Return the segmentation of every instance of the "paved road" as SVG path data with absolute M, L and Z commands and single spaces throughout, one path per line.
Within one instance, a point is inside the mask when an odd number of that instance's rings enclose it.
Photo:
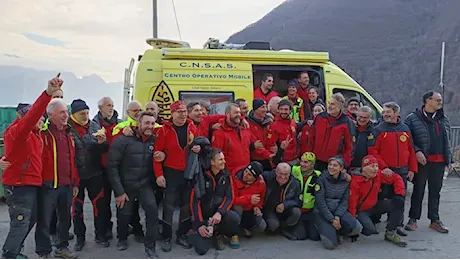
M 157 252 L 161 258 L 423 258 L 427 259 L 434 258 L 457 258 L 460 254 L 460 247 L 458 243 L 460 239 L 460 222 L 456 222 L 460 213 L 460 179 L 456 177 L 451 177 L 446 180 L 442 193 L 441 215 L 444 221 L 450 228 L 450 234 L 440 234 L 428 228 L 429 221 L 425 219 L 419 222 L 419 229 L 406 237 L 409 244 L 407 248 L 399 248 L 388 243 L 383 240 L 383 233 L 372 237 L 360 237 L 357 243 L 351 243 L 347 241 L 337 249 L 333 251 L 324 250 L 319 242 L 305 241 L 292 242 L 280 237 L 268 237 L 261 235 L 250 240 L 242 239 L 240 249 L 236 250 L 228 248 L 222 251 L 210 250 L 207 255 L 200 257 L 192 250 L 185 250 L 174 245 L 171 253 L 164 253 L 158 248 Z M 94 241 L 94 233 L 91 227 L 92 219 L 87 213 L 85 222 L 88 224 L 87 245 L 83 252 L 78 253 L 80 258 L 145 258 L 143 245 L 135 243 L 131 236 L 129 242 L 130 247 L 127 251 L 121 252 L 116 250 L 114 240 L 110 248 L 100 248 Z M 0 205 L 0 242 L 2 246 L 8 230 L 9 219 L 6 205 Z M 32 234 L 26 241 L 25 253 L 32 257 L 37 257 L 34 253 L 34 240 Z M 87 201 L 85 205 L 85 212 L 91 212 L 91 204 Z M 426 217 L 426 200 L 424 201 L 423 216 Z

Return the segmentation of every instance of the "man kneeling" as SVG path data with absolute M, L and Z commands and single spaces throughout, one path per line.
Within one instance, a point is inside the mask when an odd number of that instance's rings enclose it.
M 204 173 L 204 183 L 198 184 L 198 188 L 193 188 L 191 194 L 191 204 L 193 231 L 189 236 L 189 244 L 193 246 L 199 255 L 204 255 L 212 246 L 213 238 L 215 238 L 216 250 L 224 250 L 223 234 L 232 238 L 230 244 L 232 248 L 239 248 L 239 242 L 236 233 L 241 220 L 235 211 L 230 210 L 233 200 L 232 180 L 229 171 L 225 169 L 225 160 L 224 155 L 221 150 L 213 148 L 210 153 L 211 163 L 211 170 Z
M 376 227 L 372 220 L 376 216 L 380 217 L 383 213 L 388 213 L 389 216 L 384 239 L 400 247 L 405 247 L 407 243 L 403 241 L 396 231 L 404 211 L 404 206 L 405 186 L 401 177 L 397 174 L 393 174 L 386 176 L 379 168 L 377 159 L 373 156 L 369 155 L 362 159 L 361 176 L 357 175 L 353 175 L 350 188 L 350 194 L 348 211 L 354 216 L 357 216 L 358 221 L 363 225 L 362 234 L 369 236 L 373 234 L 378 234 Z M 379 193 L 382 185 L 393 185 L 394 194 L 392 194 L 390 199 L 379 199 Z
M 262 217 L 262 211 L 266 188 L 266 184 L 261 176 L 263 172 L 263 165 L 257 161 L 253 161 L 247 166 L 237 170 L 234 176 L 234 193 L 235 197 L 234 199 L 233 208 L 239 215 L 241 219 L 241 226 L 244 231 L 245 237 L 252 237 L 252 232 L 264 232 L 267 225 L 265 221 Z

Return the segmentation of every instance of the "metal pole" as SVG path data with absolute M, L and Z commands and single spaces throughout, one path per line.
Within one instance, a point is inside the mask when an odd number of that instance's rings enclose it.
M 157 0 L 152 0 L 152 2 L 153 10 L 152 8 L 153 14 L 153 38 L 158 38 L 158 18 L 157 9 L 158 5 L 157 4 Z
M 445 42 L 442 42 L 442 46 L 441 61 L 441 65 L 440 80 L 440 84 L 439 84 L 441 88 L 442 95 L 444 98 L 444 85 L 443 81 L 444 75 L 444 71 L 445 53 Z

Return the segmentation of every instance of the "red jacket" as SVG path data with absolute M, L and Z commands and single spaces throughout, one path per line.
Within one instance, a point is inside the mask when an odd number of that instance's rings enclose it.
M 264 149 L 256 149 L 251 152 L 251 160 L 258 160 L 256 161 L 265 160 L 269 160 L 271 155 L 270 148 L 268 145 L 268 133 L 269 135 L 271 121 L 267 118 L 262 121 L 257 120 L 253 115 L 254 111 L 251 111 L 248 116 L 247 119 L 250 126 L 249 130 L 250 130 L 253 140 L 260 140 L 264 146 Z
M 24 186 L 28 185 L 35 186 L 42 186 L 42 171 L 43 165 L 42 161 L 43 143 L 36 125 L 45 112 L 47 106 L 51 99 L 44 91 L 35 102 L 30 109 L 22 119 L 16 120 L 5 130 L 4 134 L 5 154 L 6 160 L 10 162 L 11 166 L 4 171 L 2 178 L 3 185 L 18 186 Z
M 232 173 L 237 169 L 249 165 L 250 161 L 250 146 L 253 141 L 251 138 L 251 133 L 249 129 L 232 128 L 227 124 L 225 119 L 221 119 L 219 122 L 222 128 L 223 129 L 215 130 L 212 137 L 212 147 L 218 148 L 222 150 L 224 154 L 226 162 L 226 168 Z
M 403 181 L 401 177 L 397 174 L 392 174 L 392 176 L 388 178 L 379 170 L 376 176 L 371 179 L 367 179 L 363 176 L 353 175 L 352 180 L 350 186 L 350 191 L 348 207 L 348 211 L 356 218 L 358 211 L 366 211 L 372 209 L 376 205 L 378 198 L 378 194 L 380 190 L 382 184 L 394 185 L 394 193 L 397 195 L 405 196 L 405 186 Z M 361 204 L 360 209 L 357 209 L 359 203 Z M 368 197 L 365 199 L 366 195 Z
M 308 148 L 309 136 L 311 127 L 308 123 L 304 123 L 306 124 L 301 128 L 300 133 L 299 143 L 300 151 L 300 155 L 302 155 L 306 152 L 308 152 Z
M 261 209 L 263 208 L 263 204 L 265 200 L 266 185 L 262 176 L 259 176 L 255 182 L 249 185 L 246 184 L 242 181 L 243 177 L 243 173 L 246 167 L 243 167 L 238 170 L 232 174 L 234 179 L 233 185 L 234 193 L 233 205 L 242 206 L 243 210 L 246 211 L 252 210 L 253 208 L 257 207 Z M 252 195 L 257 195 L 258 193 L 260 196 L 260 202 L 254 206 L 251 202 Z
M 276 116 L 274 121 L 271 126 L 268 136 L 268 142 L 267 146 L 270 147 L 277 145 L 279 145 L 284 141 L 288 139 L 292 139 L 292 140 L 287 148 L 284 153 L 283 160 L 284 162 L 288 162 L 293 160 L 299 157 L 297 147 L 296 125 L 295 121 L 290 118 L 288 119 L 283 119 L 279 116 Z
M 42 159 L 43 163 L 42 176 L 43 180 L 43 184 L 50 184 L 54 188 L 58 188 L 57 156 L 56 143 L 55 138 L 48 128 L 46 124 L 44 128 L 41 132 L 41 136 L 44 144 L 43 149 L 43 155 Z M 70 160 L 71 164 L 70 166 L 72 183 L 73 187 L 79 187 L 79 176 L 76 168 L 75 161 L 75 144 L 73 135 L 71 134 L 69 129 L 69 133 L 67 135 L 67 139 L 70 149 Z
M 161 151 L 165 153 L 167 158 L 162 162 L 157 162 L 154 160 L 153 166 L 156 177 L 163 176 L 163 167 L 167 167 L 173 169 L 181 171 L 185 170 L 187 158 L 186 157 L 187 146 L 192 142 L 197 135 L 198 131 L 196 127 L 190 119 L 187 119 L 186 123 L 187 127 L 188 139 L 187 141 L 188 145 L 183 149 L 181 148 L 177 134 L 175 130 L 171 121 L 165 121 L 163 127 L 158 128 L 157 137 L 155 143 L 154 151 Z
M 254 99 L 258 98 L 263 100 L 268 104 L 271 98 L 278 96 L 279 96 L 277 92 L 273 90 L 271 90 L 266 94 L 265 94 L 261 91 L 260 87 L 257 87 L 254 91 Z
M 372 141 L 368 150 L 368 154 L 375 156 L 379 162 L 379 169 L 392 168 L 394 169 L 407 167 L 408 171 L 417 172 L 418 170 L 418 165 L 416 159 L 411 133 L 407 125 L 399 121 L 396 124 L 384 122 L 380 123 L 374 130 L 373 143 Z
M 307 147 L 307 151 L 312 152 L 316 155 L 317 160 L 324 162 L 328 162 L 329 158 L 335 155 L 341 155 L 344 159 L 347 167 L 349 167 L 352 160 L 353 148 L 355 125 L 346 115 L 342 113 L 335 118 L 326 113 L 328 112 L 323 112 L 316 117 L 311 127 Z
M 199 125 L 197 125 L 198 132 L 198 136 L 203 136 L 209 139 L 211 139 L 210 133 L 210 129 L 213 125 L 217 123 L 223 118 L 225 118 L 225 115 L 217 114 L 215 115 L 204 115 L 201 117 L 201 121 Z

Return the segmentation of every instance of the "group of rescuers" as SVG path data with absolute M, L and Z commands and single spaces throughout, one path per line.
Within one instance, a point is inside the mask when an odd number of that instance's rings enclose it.
M 172 251 L 173 213 L 178 204 L 180 213 L 175 243 L 186 249 L 193 248 L 202 256 L 212 247 L 222 251 L 228 241 L 231 248 L 240 248 L 240 236 L 251 237 L 256 233 L 281 234 L 290 240 L 320 240 L 325 248 L 334 249 L 348 236 L 354 243 L 360 234 L 367 236 L 380 233 L 377 225 L 386 212 L 388 217 L 384 239 L 402 248 L 408 244 L 401 238 L 417 228 L 426 184 L 429 188 L 428 217 L 431 221 L 430 228 L 442 233 L 449 233 L 439 217 L 439 202 L 445 167 L 451 167 L 449 136 L 450 124 L 442 109 L 442 96 L 433 90 L 423 95 L 423 105 L 401 120 L 399 105 L 392 101 L 383 105 L 383 116 L 377 123 L 371 120 L 372 110 L 354 97 L 346 101 L 341 93 L 332 94 L 325 104 L 319 97 L 320 89 L 310 85 L 308 72 L 302 72 L 295 81 L 289 83 L 288 96 L 282 99 L 273 89 L 273 77 L 267 73 L 255 90 L 250 113 L 246 100 L 240 99 L 228 105 L 223 115 L 209 115 L 209 105 L 204 102 L 183 103 L 180 99 L 164 109 L 170 109 L 171 120 L 160 119 L 161 108 L 154 102 L 148 102 L 144 110 L 137 100 L 127 105 L 127 121 L 120 121 L 111 98 L 103 96 L 98 103 L 99 111 L 92 121 L 89 117 L 89 108 L 85 101 L 76 98 L 70 105 L 71 115 L 63 99 L 62 81 L 59 77 L 49 80 L 47 88 L 32 105 L 22 103 L 18 107 L 18 117 L 4 133 L 5 154 L 0 161 L 0 168 L 5 169 L 2 178 L 11 220 L 9 232 L 3 248 L 3 258 L 26 258 L 21 252 L 25 239 L 36 223 L 35 239 L 36 252 L 40 258 L 77 258 L 75 251 L 82 251 L 86 244 L 83 211 L 86 190 L 93 205 L 95 240 L 102 247 L 110 247 L 109 240 L 113 239 L 111 205 L 112 191 L 116 202 L 117 250 L 128 249 L 128 235 L 133 234 L 136 242 L 145 243 L 145 252 L 149 258 L 157 258 L 156 241 L 162 238 L 161 249 L 165 252 Z M 408 222 L 403 225 L 407 181 L 414 183 Z M 73 250 L 69 247 L 71 221 L 73 223 L 76 240 Z M 140 205 L 145 213 L 145 231 L 140 222 L 139 209 Z M 163 209 L 162 219 L 157 213 L 161 201 Z

